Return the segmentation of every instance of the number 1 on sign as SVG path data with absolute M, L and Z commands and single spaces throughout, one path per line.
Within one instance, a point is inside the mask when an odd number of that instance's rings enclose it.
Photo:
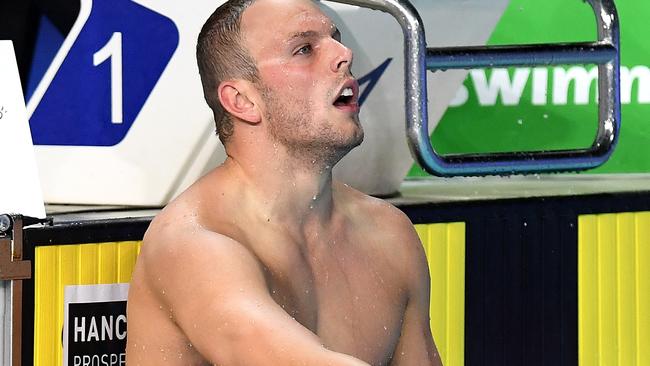
M 123 100 L 122 77 L 122 34 L 119 32 L 114 32 L 109 41 L 99 50 L 93 55 L 93 63 L 95 67 L 101 64 L 109 58 L 111 59 L 111 121 L 115 124 L 121 124 L 123 121 Z

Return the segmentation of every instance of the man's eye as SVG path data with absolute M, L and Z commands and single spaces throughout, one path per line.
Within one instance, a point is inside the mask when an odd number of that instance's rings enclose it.
M 295 55 L 307 55 L 312 53 L 312 49 L 313 50 L 311 45 L 304 45 L 295 52 Z
M 336 28 L 332 35 L 332 38 L 336 40 L 337 42 L 341 43 L 342 41 L 342 37 L 340 31 L 337 29 Z

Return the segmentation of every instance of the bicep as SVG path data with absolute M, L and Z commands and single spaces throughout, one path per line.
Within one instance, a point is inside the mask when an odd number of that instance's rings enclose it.
M 154 279 L 164 277 L 165 281 L 158 281 L 163 302 L 168 306 L 175 322 L 198 352 L 211 363 L 224 366 L 237 365 L 289 365 L 295 362 L 317 365 L 322 361 L 340 358 L 342 362 L 331 365 L 364 365 L 353 360 L 346 364 L 346 357 L 325 350 L 317 336 L 288 315 L 272 298 L 268 291 L 262 269 L 259 264 L 245 248 L 235 241 L 222 237 L 215 241 L 200 241 L 192 244 L 190 248 L 196 253 L 184 253 L 183 258 L 178 258 L 160 266 L 157 271 L 167 273 L 152 273 Z
M 421 243 L 410 221 L 408 227 L 404 228 L 403 237 L 405 245 L 402 267 L 406 270 L 403 274 L 408 296 L 408 300 L 403 320 L 400 338 L 397 346 L 394 352 L 391 364 L 393 366 L 420 366 L 443 365 L 437 351 L 430 329 L 430 278 L 427 260 Z
M 442 365 L 442 362 L 436 349 L 430 329 L 428 311 L 418 305 L 410 302 L 406 310 L 399 341 L 392 358 L 391 366 L 421 366 Z

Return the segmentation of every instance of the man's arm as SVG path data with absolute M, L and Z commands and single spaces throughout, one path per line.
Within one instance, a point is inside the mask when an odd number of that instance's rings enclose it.
M 208 362 L 222 366 L 247 365 L 292 365 L 369 366 L 363 362 L 350 356 L 330 351 L 323 347 L 318 337 L 287 314 L 270 296 L 260 264 L 244 246 L 228 237 L 201 229 L 189 234 L 174 235 L 154 234 L 149 239 L 155 245 L 148 247 L 143 245 L 144 262 L 147 281 L 160 298 L 162 303 L 168 306 L 175 322 L 182 330 L 192 344 Z
M 401 335 L 391 362 L 391 366 L 442 366 L 442 362 L 435 346 L 430 329 L 430 278 L 428 266 L 423 247 L 411 223 L 404 215 L 400 213 L 403 217 L 399 230 L 403 245 L 403 255 L 400 259 L 408 294 L 408 300 L 402 325 Z

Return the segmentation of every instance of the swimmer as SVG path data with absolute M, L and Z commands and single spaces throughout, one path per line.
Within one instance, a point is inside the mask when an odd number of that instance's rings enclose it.
M 410 221 L 402 212 L 387 203 L 365 195 L 332 179 L 332 167 L 364 138 L 358 115 L 358 85 L 350 72 L 353 52 L 341 43 L 340 31 L 311 0 L 235 0 L 220 6 L 203 27 L 198 41 L 197 54 L 206 100 L 214 111 L 218 134 L 228 155 L 224 163 L 203 177 L 163 209 L 148 228 L 133 276 L 128 301 L 127 363 L 131 366 L 163 365 L 336 366 L 388 365 L 411 366 L 442 365 L 429 328 L 429 272 L 423 249 Z

